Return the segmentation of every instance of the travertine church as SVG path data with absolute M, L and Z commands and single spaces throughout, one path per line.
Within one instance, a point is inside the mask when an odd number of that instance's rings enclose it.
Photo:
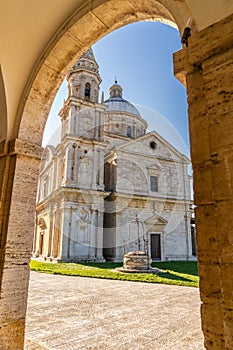
M 52 261 L 122 261 L 124 253 L 138 249 L 147 250 L 154 260 L 182 260 L 193 259 L 195 255 L 195 237 L 190 225 L 191 211 L 190 179 L 188 175 L 189 159 L 178 151 L 155 131 L 146 133 L 147 124 L 135 106 L 123 98 L 122 88 L 116 81 L 110 88 L 110 95 L 108 99 L 99 103 L 99 88 L 101 81 L 97 64 L 92 49 L 89 49 L 74 66 L 68 75 L 68 97 L 59 113 L 62 122 L 61 141 L 56 147 L 50 146 L 46 147 L 41 165 L 38 191 L 33 256 Z

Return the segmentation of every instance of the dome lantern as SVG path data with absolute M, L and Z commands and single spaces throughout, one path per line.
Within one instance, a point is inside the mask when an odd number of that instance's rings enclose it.
M 106 111 L 113 111 L 124 112 L 141 117 L 139 112 L 135 106 L 128 101 L 122 98 L 122 88 L 118 83 L 116 79 L 115 78 L 115 83 L 111 86 L 109 90 L 110 96 L 107 100 L 104 101 L 104 103 L 107 107 Z
M 111 86 L 109 90 L 110 98 L 122 98 L 122 87 L 117 83 L 117 79 L 115 79 L 115 83 Z

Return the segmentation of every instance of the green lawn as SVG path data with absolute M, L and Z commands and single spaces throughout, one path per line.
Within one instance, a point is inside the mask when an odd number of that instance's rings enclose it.
M 176 285 L 185 286 L 198 287 L 199 283 L 197 264 L 196 262 L 170 261 L 171 262 L 156 262 L 151 265 L 158 268 L 162 271 L 157 275 L 153 274 L 139 273 L 134 274 L 132 273 L 123 273 L 114 271 L 115 268 L 123 266 L 119 263 L 48 263 L 40 262 L 32 260 L 30 264 L 31 270 L 45 273 L 87 277 L 110 279 L 129 281 L 153 283 L 171 284 Z

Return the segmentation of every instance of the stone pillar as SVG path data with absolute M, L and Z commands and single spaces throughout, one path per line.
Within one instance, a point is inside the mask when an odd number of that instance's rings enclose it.
M 193 167 L 194 195 L 197 235 L 197 243 L 199 267 L 202 323 L 206 349 L 233 349 L 233 223 L 232 219 L 233 205 L 233 75 L 233 14 L 227 18 L 193 35 L 190 39 L 188 47 L 176 53 L 174 57 L 175 73 L 179 80 L 187 84 L 187 88 L 189 108 L 189 121 L 191 148 L 191 156 Z
M 1 235 L 0 256 L 0 278 L 1 285 L 0 314 L 0 349 L 9 350 L 15 349 L 20 350 L 24 348 L 24 334 L 27 300 L 29 276 L 29 265 L 32 249 L 34 226 L 36 193 L 40 159 L 42 154 L 42 147 L 26 142 L 17 140 L 2 147 L 0 156 L 1 160 L 1 167 L 5 174 L 1 180 L 1 195 L 0 218 Z

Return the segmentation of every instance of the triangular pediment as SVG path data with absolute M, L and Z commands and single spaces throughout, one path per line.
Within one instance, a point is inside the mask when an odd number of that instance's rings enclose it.
M 167 223 L 167 221 L 163 218 L 162 217 L 157 215 L 154 215 L 152 216 L 143 222 L 146 224 L 146 225 L 152 227 L 150 226 L 159 225 L 166 225 Z
M 185 155 L 181 153 L 174 147 L 168 142 L 159 135 L 155 130 L 144 135 L 132 140 L 123 143 L 113 148 L 112 150 L 117 153 L 119 151 L 127 152 L 131 153 L 131 152 L 135 153 L 135 152 L 142 155 L 153 156 L 169 159 L 177 161 L 181 160 L 188 164 L 190 161 Z
M 146 167 L 149 169 L 153 171 L 161 171 L 162 169 L 160 165 L 158 164 L 151 164 L 153 165 Z

